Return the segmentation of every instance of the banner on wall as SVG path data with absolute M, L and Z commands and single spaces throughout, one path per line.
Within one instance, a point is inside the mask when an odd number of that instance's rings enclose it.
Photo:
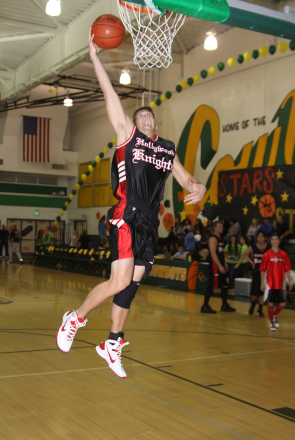
M 195 166 L 200 171 L 207 174 L 206 183 L 207 191 L 202 201 L 195 205 L 185 205 L 183 201 L 187 193 L 174 178 L 173 185 L 173 197 L 174 215 L 182 220 L 187 216 L 191 219 L 196 216 L 202 211 L 204 216 L 213 219 L 222 212 L 222 216 L 238 217 L 242 224 L 249 225 L 252 217 L 264 217 L 266 213 L 270 218 L 279 213 L 289 215 L 293 230 L 292 204 L 294 201 L 290 187 L 294 186 L 294 178 L 292 181 L 292 167 L 295 157 L 295 90 L 291 91 L 277 102 L 276 110 L 270 115 L 257 115 L 255 102 L 260 102 L 258 98 L 271 99 L 273 104 L 273 90 L 266 89 L 266 98 L 262 93 L 261 88 L 249 87 L 248 95 L 243 96 L 244 104 L 241 108 L 237 95 L 237 113 L 244 116 L 234 122 L 228 119 L 227 112 L 221 107 L 219 114 L 216 109 L 205 104 L 198 107 L 187 122 L 180 139 L 177 152 L 180 160 L 191 174 L 195 176 Z M 225 200 L 229 193 L 233 198 L 231 204 Z M 219 152 L 222 144 L 222 150 L 231 152 L 223 155 Z M 272 184 L 275 192 L 273 196 L 269 190 Z M 228 109 L 226 99 L 223 106 Z M 277 172 L 279 177 L 282 170 L 282 178 L 277 178 Z M 219 181 L 223 175 L 223 184 Z M 219 119 L 222 114 L 222 123 Z M 265 210 L 259 207 L 266 206 Z M 276 90 L 276 96 L 280 91 Z
M 278 166 L 254 168 L 226 171 L 219 171 L 218 188 L 218 208 L 215 212 L 222 218 L 226 218 L 235 217 L 240 223 L 245 231 L 251 225 L 251 221 L 255 216 L 261 219 L 268 218 L 273 219 L 280 215 L 284 215 L 293 233 L 293 228 L 295 209 L 295 195 L 294 191 L 295 183 L 295 165 Z

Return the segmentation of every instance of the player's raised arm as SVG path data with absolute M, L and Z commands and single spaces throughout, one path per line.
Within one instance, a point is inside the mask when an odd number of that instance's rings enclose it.
M 89 47 L 90 55 L 98 81 L 103 92 L 106 104 L 106 108 L 108 117 L 116 132 L 118 139 L 118 144 L 125 142 L 129 138 L 133 128 L 133 123 L 130 118 L 126 115 L 124 111 L 119 97 L 115 91 L 107 74 L 100 60 L 97 55 L 97 47 L 93 42 L 93 38 L 90 28 L 89 33 Z
M 184 189 L 191 193 L 184 198 L 184 202 L 188 204 L 193 204 L 198 202 L 202 200 L 207 190 L 205 186 L 199 182 L 196 178 L 189 173 L 181 163 L 179 159 L 177 153 L 173 162 L 173 168 L 172 175 Z

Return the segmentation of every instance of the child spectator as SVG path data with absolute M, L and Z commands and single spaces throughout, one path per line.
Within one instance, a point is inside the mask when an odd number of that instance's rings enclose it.
M 269 289 L 268 296 L 268 313 L 270 321 L 270 330 L 275 332 L 279 325 L 277 318 L 279 314 L 284 308 L 286 304 L 285 275 L 287 273 L 289 284 L 289 290 L 293 289 L 290 271 L 291 271 L 291 267 L 289 258 L 286 252 L 279 248 L 280 240 L 277 234 L 273 234 L 271 237 L 271 248 L 264 255 L 259 269 L 261 272 L 261 290 L 265 290 L 266 283 Z M 274 303 L 278 303 L 275 311 L 274 309 Z M 266 276 L 266 282 L 265 281 L 265 274 Z
M 186 260 L 187 258 L 187 253 L 185 251 L 183 246 L 179 246 L 179 248 L 178 252 L 175 253 L 175 255 L 173 255 L 172 259 Z
M 247 234 L 246 234 L 248 238 L 251 238 L 254 242 L 254 238 L 256 234 L 259 227 L 259 219 L 257 218 L 253 218 L 250 227 L 248 229 Z
M 72 248 L 76 248 L 78 243 L 78 232 L 76 229 L 73 233 L 72 238 L 71 236 L 71 241 L 69 246 Z
M 263 231 L 266 235 L 268 239 L 275 231 L 274 227 L 269 218 L 265 218 L 262 225 L 260 225 L 257 231 L 257 234 L 259 231 Z
M 226 245 L 224 249 L 225 262 L 227 263 L 229 272 L 229 280 L 232 287 L 233 289 L 234 287 L 234 274 L 235 266 L 238 262 L 240 258 L 241 254 L 241 247 L 238 243 L 237 238 L 235 235 L 231 235 L 229 241 L 230 239 L 229 244 Z
M 246 236 L 242 236 L 240 239 L 240 246 L 241 246 L 240 250 L 240 254 L 241 256 L 237 264 L 235 265 L 234 278 L 242 278 L 244 277 L 244 273 L 248 262 L 248 260 L 244 258 L 243 254 L 248 249 L 247 238 Z
M 106 227 L 107 229 L 106 221 L 106 217 L 107 216 L 103 215 L 99 222 L 98 227 L 98 234 L 101 238 L 102 237 L 106 236 Z
M 36 237 L 36 248 L 40 248 L 38 247 L 43 246 L 43 231 L 40 229 L 38 232 L 37 236 Z

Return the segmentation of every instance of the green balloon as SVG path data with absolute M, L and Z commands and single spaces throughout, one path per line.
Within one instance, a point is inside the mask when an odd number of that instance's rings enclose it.
M 67 202 L 70 203 L 71 203 L 71 199 L 67 198 Z
M 208 73 L 206 70 L 202 70 L 201 73 L 201 77 L 204 79 L 207 77 Z
M 91 165 L 92 165 L 94 169 L 97 165 L 96 161 L 92 161 Z
M 243 55 L 241 53 L 239 56 L 238 54 L 237 60 L 239 64 L 243 63 L 244 59 Z
M 111 142 L 108 143 L 108 147 L 110 150 L 113 146 L 113 143 Z
M 269 48 L 269 52 L 272 56 L 276 51 L 276 46 L 274 45 L 270 45 Z
M 169 91 L 167 91 L 166 94 L 167 99 L 170 99 L 172 95 L 173 94 Z
M 73 195 L 76 195 L 77 192 L 76 189 L 73 189 L 72 192 Z
M 219 62 L 217 66 L 219 71 L 223 71 L 225 66 L 223 62 Z
M 182 90 L 182 86 L 181 85 L 177 85 L 176 88 L 176 90 L 179 94 Z
M 79 185 L 82 186 L 84 182 L 80 179 L 78 182 Z
M 104 153 L 102 151 L 100 154 L 99 152 L 99 157 L 102 159 L 104 157 Z M 86 173 L 85 172 L 85 174 L 86 174 Z
M 194 81 L 192 77 L 189 77 L 187 80 L 188 85 L 191 86 L 193 85 Z
M 156 105 L 159 106 L 160 106 L 162 102 L 161 99 L 158 98 L 156 101 Z
M 289 46 L 289 47 L 293 52 L 295 49 L 295 40 L 291 40 L 293 41 L 290 41 Z
M 252 55 L 253 58 L 256 59 L 259 57 L 259 51 L 257 50 L 253 50 Z
M 64 205 L 64 207 L 62 208 L 65 212 L 67 210 L 67 206 Z
M 61 216 L 57 216 L 56 219 L 58 221 L 62 220 L 61 219 Z
M 88 176 L 90 175 L 90 171 L 88 169 L 85 171 L 85 175 Z

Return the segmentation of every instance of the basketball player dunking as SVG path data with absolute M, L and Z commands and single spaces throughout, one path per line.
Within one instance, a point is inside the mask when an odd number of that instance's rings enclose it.
M 119 204 L 109 209 L 108 218 L 111 225 L 110 233 L 112 262 L 110 280 L 97 285 L 90 293 L 78 310 L 64 313 L 62 324 L 56 335 L 58 348 L 64 352 L 69 352 L 75 335 L 78 329 L 86 324 L 86 316 L 93 310 L 99 307 L 114 295 L 111 311 L 111 330 L 108 339 L 95 348 L 97 353 L 106 360 L 112 370 L 120 377 L 126 377 L 121 358 L 121 349 L 129 343 L 125 341 L 123 331 L 131 303 L 142 279 L 148 276 L 153 264 L 155 251 L 158 239 L 158 212 L 164 189 L 165 182 L 171 172 L 180 185 L 190 193 L 183 200 L 188 204 L 198 203 L 203 197 L 207 189 L 183 167 L 178 158 L 175 144 L 156 135 L 157 128 L 152 109 L 148 107 L 139 108 L 134 114 L 133 121 L 125 114 L 120 101 L 96 53 L 96 49 L 89 31 L 89 42 L 90 54 L 96 75 L 105 98 L 107 114 L 117 134 L 117 145 L 112 165 L 112 178 L 113 192 L 119 200 Z

